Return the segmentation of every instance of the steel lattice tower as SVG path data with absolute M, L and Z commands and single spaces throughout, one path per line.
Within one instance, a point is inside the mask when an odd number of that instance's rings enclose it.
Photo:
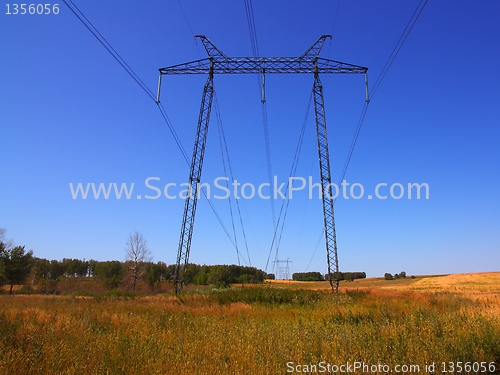
M 273 261 L 275 274 L 275 279 L 278 280 L 282 279 L 283 280 L 291 280 L 292 278 L 290 274 L 290 264 L 293 264 L 293 262 L 287 259 L 288 260 L 277 260 Z
M 208 78 L 204 88 L 193 152 L 189 177 L 190 193 L 185 202 L 174 280 L 176 294 L 180 292 L 185 283 L 185 271 L 188 263 L 202 169 L 205 148 L 213 96 L 213 80 L 214 74 L 252 74 L 301 73 L 314 74 L 314 84 L 313 88 L 321 182 L 328 270 L 329 280 L 332 290 L 337 290 L 340 279 L 338 263 L 330 168 L 323 91 L 319 75 L 335 73 L 342 74 L 367 74 L 367 68 L 318 57 L 325 40 L 332 37 L 324 34 L 305 53 L 298 57 L 228 57 L 223 53 L 204 36 L 199 36 L 208 54 L 208 58 L 159 69 L 160 75 L 158 90 L 158 102 L 162 75 L 195 74 L 209 74 Z

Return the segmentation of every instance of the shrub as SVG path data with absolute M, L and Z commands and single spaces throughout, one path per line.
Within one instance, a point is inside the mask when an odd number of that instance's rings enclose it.
M 321 292 L 310 290 L 293 290 L 284 288 L 266 287 L 255 287 L 251 288 L 232 288 L 221 290 L 216 290 L 212 293 L 215 299 L 219 304 L 229 304 L 237 302 L 268 304 L 290 304 L 307 305 L 315 302 L 319 300 L 321 296 Z

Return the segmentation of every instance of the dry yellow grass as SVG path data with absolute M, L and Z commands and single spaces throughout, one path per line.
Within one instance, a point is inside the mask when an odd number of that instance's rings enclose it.
M 500 272 L 490 272 L 488 273 L 478 273 L 454 274 L 440 277 L 424 278 L 407 285 L 389 285 L 382 287 L 400 290 L 418 291 L 445 292 L 458 293 L 469 297 L 482 298 L 498 298 L 500 295 Z
M 486 315 L 493 315 L 500 316 L 500 272 L 490 272 L 486 273 L 477 273 L 457 274 L 428 278 L 424 278 L 407 285 L 389 285 L 382 287 L 382 289 L 402 291 L 430 293 L 449 293 L 462 296 L 470 299 L 483 301 L 486 303 L 481 310 L 481 314 Z
M 486 273 L 475 273 L 425 276 L 418 276 L 413 279 L 409 277 L 404 279 L 390 280 L 385 280 L 382 278 L 377 278 L 357 279 L 352 282 L 342 281 L 339 287 L 340 291 L 356 288 L 357 289 L 368 289 L 372 290 L 381 289 L 385 289 L 402 291 L 447 292 L 456 293 L 475 298 L 500 298 L 500 272 L 490 272 Z M 282 280 L 266 280 L 265 282 L 270 285 L 280 285 L 278 286 L 294 289 L 308 289 L 315 290 L 330 289 L 330 285 L 327 281 L 319 282 L 313 282 Z
M 492 313 L 498 306 L 497 300 L 465 297 L 472 289 L 487 294 L 498 290 L 497 275 L 487 274 L 471 278 L 455 275 L 424 280 L 416 279 L 388 281 L 377 279 L 341 284 L 341 293 L 335 294 L 320 290 L 295 290 L 302 286 L 311 289 L 328 289 L 328 283 L 270 283 L 265 286 L 200 293 L 193 291 L 178 298 L 171 295 L 159 295 L 130 298 L 101 296 L 78 298 L 72 296 L 0 295 L 0 374 L 271 374 L 286 373 L 286 362 L 309 364 L 325 361 L 338 364 L 353 361 L 394 365 L 403 363 L 424 365 L 427 361 L 483 361 L 500 363 L 500 313 Z
M 280 280 L 266 280 L 265 283 L 271 285 L 294 289 L 323 290 L 330 290 L 331 287 L 328 281 L 302 281 Z M 388 281 L 381 278 L 368 278 L 364 279 L 357 279 L 351 282 L 345 281 L 340 281 L 339 290 L 343 291 L 354 288 L 359 289 L 377 289 L 388 285 Z M 407 279 L 392 280 L 390 285 L 408 285 L 420 279 L 405 278 Z
M 387 280 L 380 278 L 357 279 L 352 282 L 342 281 L 339 287 L 341 293 L 351 289 L 368 290 L 379 295 L 387 295 L 382 291 L 437 293 L 450 293 L 473 299 L 477 299 L 489 302 L 488 305 L 481 310 L 481 314 L 496 314 L 500 315 L 500 272 L 488 272 L 486 273 L 474 273 L 443 275 L 419 276 L 413 279 L 409 277 L 403 279 L 391 280 Z M 311 282 L 276 280 L 267 281 L 270 285 L 274 285 L 294 289 L 325 290 L 331 289 L 328 282 Z

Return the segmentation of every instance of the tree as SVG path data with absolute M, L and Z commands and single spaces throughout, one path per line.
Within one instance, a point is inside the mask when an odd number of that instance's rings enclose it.
M 95 265 L 94 272 L 94 276 L 100 279 L 104 284 L 113 288 L 117 288 L 122 280 L 122 276 L 123 270 L 122 263 L 118 261 L 107 261 L 103 262 L 99 262 Z
M 393 278 L 391 274 L 389 273 L 385 273 L 384 278 L 385 276 L 385 280 L 393 280 Z
M 5 272 L 5 268 L 3 262 L 4 261 L 0 259 L 0 285 L 1 287 L 4 283 L 6 278 Z M 4 248 L 4 246 L 3 242 L 0 242 L 0 253 L 2 253 Z
M 150 263 L 149 265 L 149 269 L 146 276 L 146 279 L 152 288 L 156 283 L 157 283 L 165 280 L 169 278 L 168 269 L 166 264 L 162 262 L 158 262 L 157 264 Z
M 0 262 L 0 286 L 2 286 L 4 284 L 5 280 L 5 269 L 3 265 L 3 262 Z
M 50 278 L 50 261 L 46 259 L 43 259 L 35 258 L 35 262 L 36 272 L 35 277 L 45 282 Z
M 126 243 L 127 246 L 126 251 L 127 259 L 130 263 L 129 268 L 129 276 L 132 280 L 132 289 L 135 290 L 136 283 L 138 279 L 142 276 L 141 272 L 142 272 L 141 268 L 142 263 L 150 261 L 151 257 L 149 249 L 147 247 L 147 242 L 145 238 L 137 231 L 133 234 L 129 234 L 129 238 Z
M 2 243 L 3 244 L 5 249 L 8 249 L 12 247 L 13 245 L 12 240 L 6 240 L 5 235 L 6 231 L 4 228 L 0 228 L 0 243 Z
M 33 251 L 25 252 L 25 246 L 18 246 L 11 248 L 6 248 L 4 243 L 0 241 L 0 261 L 3 265 L 6 282 L 10 285 L 10 293 L 12 295 L 13 285 L 22 283 L 30 273 L 33 260 Z
M 88 276 L 94 276 L 94 272 L 96 267 L 99 262 L 95 260 L 92 259 L 88 261 Z
M 51 260 L 50 263 L 50 279 L 53 281 L 57 281 L 59 277 L 63 276 L 64 272 L 64 270 L 61 264 L 61 262 L 59 262 L 56 260 Z
M 359 279 L 366 278 L 366 273 L 364 272 L 343 272 L 345 273 L 341 273 L 340 278 L 341 280 L 352 281 Z
M 209 285 L 213 285 L 218 288 L 224 288 L 229 286 L 230 282 L 230 272 L 228 266 L 219 265 L 211 267 L 209 272 L 207 276 L 207 282 Z
M 0 259 L 0 286 L 2 286 L 4 284 L 6 276 L 5 273 L 5 268 L 2 259 Z M 4 243 L 5 229 L 1 228 L 0 229 L 0 254 L 4 251 L 5 247 L 6 247 Z
M 89 262 L 84 260 L 63 258 L 63 259 L 60 263 L 62 267 L 63 271 L 63 275 L 67 277 L 85 277 L 88 272 Z

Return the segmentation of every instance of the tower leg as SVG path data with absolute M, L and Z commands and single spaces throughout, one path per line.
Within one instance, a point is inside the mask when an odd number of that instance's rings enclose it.
M 321 181 L 324 218 L 325 233 L 327 257 L 328 271 L 328 278 L 333 291 L 338 291 L 338 287 L 340 279 L 338 264 L 335 225 L 334 219 L 333 200 L 329 159 L 325 113 L 322 85 L 316 70 L 314 84 L 314 97 L 316 124 L 318 145 Z
M 185 283 L 185 273 L 188 262 L 194 223 L 198 194 L 207 135 L 213 96 L 213 73 L 211 72 L 204 88 L 193 153 L 191 164 L 189 180 L 189 195 L 186 197 L 180 238 L 174 279 L 175 293 L 180 293 Z

